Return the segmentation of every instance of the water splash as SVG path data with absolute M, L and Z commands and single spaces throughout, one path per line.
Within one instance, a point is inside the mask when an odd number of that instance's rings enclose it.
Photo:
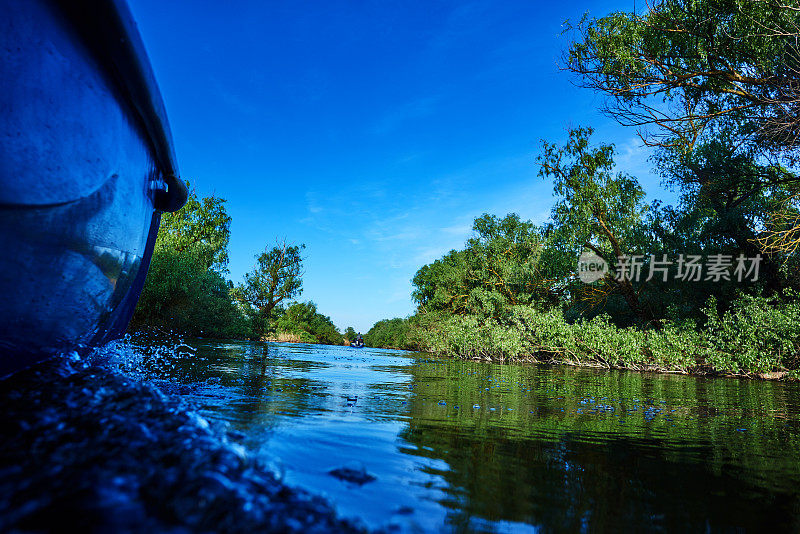
M 0 381 L 0 409 L 5 416 L 0 439 L 0 531 L 50 530 L 68 524 L 80 530 L 105 531 L 245 531 L 359 531 L 356 525 L 338 520 L 327 502 L 301 491 L 289 489 L 237 444 L 180 401 L 154 385 L 153 377 L 168 381 L 175 372 L 174 360 L 192 348 L 182 343 L 142 347 L 129 338 L 105 346 L 84 357 L 77 353 L 65 354 Z

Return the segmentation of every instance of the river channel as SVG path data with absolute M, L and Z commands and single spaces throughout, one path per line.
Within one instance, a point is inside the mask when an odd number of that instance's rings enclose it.
M 726 531 L 733 529 L 796 531 L 800 529 L 800 390 L 797 384 L 530 365 L 499 364 L 438 358 L 399 351 L 297 344 L 232 343 L 190 339 L 187 350 L 166 354 L 147 379 L 184 400 L 205 418 L 219 426 L 289 485 L 302 487 L 329 500 L 343 517 L 357 519 L 369 527 L 408 531 L 481 531 L 490 532 L 627 530 Z

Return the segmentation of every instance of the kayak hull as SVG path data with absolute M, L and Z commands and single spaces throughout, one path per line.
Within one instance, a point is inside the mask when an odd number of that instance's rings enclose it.
M 111 2 L 0 1 L 0 233 L 0 376 L 56 354 L 104 343 L 123 334 L 141 291 L 156 237 L 162 209 L 177 209 L 186 195 L 176 175 L 169 136 L 153 135 L 161 119 L 154 117 L 151 92 L 143 99 L 126 77 L 141 81 L 142 56 L 140 52 L 126 55 L 101 46 L 104 31 L 129 42 L 138 42 L 118 20 L 129 15 L 124 7 Z M 75 9 L 91 8 L 96 3 L 97 12 L 117 14 L 99 34 L 86 29 Z

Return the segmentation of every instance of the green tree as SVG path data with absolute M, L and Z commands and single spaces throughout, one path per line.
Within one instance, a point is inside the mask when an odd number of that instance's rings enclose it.
M 680 205 L 676 208 L 668 208 L 669 220 L 665 238 L 675 250 L 686 252 L 722 253 L 735 256 L 742 254 L 747 257 L 762 256 L 759 285 L 771 292 L 779 290 L 786 284 L 780 266 L 791 259 L 787 253 L 773 251 L 764 245 L 774 227 L 773 214 L 792 205 L 789 199 L 793 194 L 789 185 L 795 178 L 794 174 L 781 166 L 760 161 L 750 146 L 737 144 L 735 137 L 726 129 L 719 129 L 713 139 L 701 142 L 688 152 L 661 151 L 658 159 L 659 169 L 665 180 L 681 190 Z M 794 208 L 794 216 L 799 211 Z
M 602 144 L 596 147 L 590 147 L 591 128 L 570 129 L 568 142 L 562 147 L 543 141 L 543 150 L 537 161 L 540 165 L 539 175 L 553 180 L 555 194 L 558 199 L 552 213 L 555 229 L 555 238 L 574 251 L 574 264 L 577 264 L 578 255 L 586 248 L 592 251 L 618 270 L 618 257 L 649 252 L 642 247 L 646 242 L 645 216 L 648 208 L 643 204 L 644 192 L 636 179 L 615 170 L 613 145 Z M 652 311 L 642 303 L 630 277 L 617 278 L 609 274 L 603 281 L 605 288 L 604 297 L 613 292 L 619 292 L 630 309 L 641 322 L 648 323 L 655 320 Z
M 516 214 L 510 214 L 503 218 L 485 214 L 475 220 L 473 226 L 474 235 L 467 242 L 464 250 L 450 252 L 441 259 L 419 269 L 412 281 L 415 288 L 412 296 L 417 303 L 421 312 L 443 312 L 459 314 L 477 313 L 486 316 L 499 316 L 506 312 L 508 307 L 516 304 L 547 303 L 552 304 L 557 301 L 550 284 L 539 271 L 539 261 L 544 244 L 540 229 L 528 221 L 524 221 Z
M 224 200 L 217 197 L 198 199 L 193 190 L 187 203 L 179 212 L 163 214 L 146 281 L 131 323 L 132 328 L 161 328 L 189 335 L 229 338 L 250 337 L 249 322 L 231 300 L 229 283 L 223 277 L 227 256 L 230 218 L 225 211 Z
M 475 220 L 473 226 L 474 236 L 467 241 L 467 248 L 474 258 L 473 269 L 470 274 L 474 283 L 486 293 L 499 295 L 502 306 L 522 304 L 530 304 L 535 301 L 552 300 L 549 283 L 542 276 L 539 270 L 539 262 L 544 246 L 544 240 L 540 229 L 529 221 L 524 221 L 516 214 L 511 213 L 502 219 L 493 215 L 485 214 Z
M 568 27 L 578 33 L 564 56 L 565 67 L 578 75 L 579 83 L 607 95 L 604 111 L 623 124 L 639 127 L 644 139 L 655 144 L 692 146 L 706 134 L 706 128 L 720 121 L 745 120 L 752 126 L 742 132 L 766 150 L 790 155 L 798 149 L 800 89 L 796 82 L 800 58 L 800 10 L 796 5 L 778 0 L 664 0 L 649 3 L 643 12 L 618 12 L 596 20 L 585 16 L 578 25 Z
M 365 345 L 370 347 L 404 349 L 414 349 L 413 343 L 410 338 L 411 323 L 409 319 L 397 318 L 378 321 L 364 336 Z
M 357 333 L 352 326 L 348 326 L 343 335 L 344 338 L 349 342 L 354 342 L 357 336 Z
M 666 0 L 650 3 L 642 13 L 617 12 L 595 20 L 585 16 L 577 26 L 569 26 L 578 33 L 564 56 L 564 66 L 578 76 L 578 83 L 606 95 L 605 112 L 622 124 L 636 127 L 645 143 L 678 153 L 667 157 L 691 161 L 698 147 L 712 145 L 722 130 L 735 147 L 742 147 L 760 165 L 769 160 L 773 171 L 752 174 L 747 180 L 769 188 L 774 187 L 776 178 L 785 184 L 793 184 L 794 195 L 786 195 L 780 209 L 771 213 L 769 231 L 758 239 L 762 248 L 771 252 L 792 254 L 800 250 L 800 187 L 797 175 L 773 172 L 782 160 L 792 168 L 800 159 L 800 87 L 796 82 L 800 71 L 800 10 L 796 4 L 779 0 Z M 705 180 L 721 179 L 719 189 L 730 183 L 724 175 L 706 175 Z
M 414 289 L 412 296 L 418 306 L 420 312 L 424 313 L 442 311 L 454 313 L 467 313 L 466 299 L 469 295 L 470 285 L 469 273 L 471 268 L 471 259 L 468 252 L 452 250 L 442 258 L 420 268 L 413 278 L 412 282 Z
M 343 337 L 329 317 L 319 313 L 315 303 L 310 301 L 293 303 L 285 309 L 281 315 L 276 317 L 274 321 L 274 329 L 278 332 L 295 334 L 302 340 L 312 343 L 320 343 L 334 345 L 340 345 Z
M 227 267 L 231 217 L 226 212 L 224 199 L 213 195 L 199 199 L 192 189 L 186 204 L 180 211 L 162 214 L 156 249 L 168 249 L 180 253 L 191 251 L 198 256 L 198 260 L 205 268 L 225 272 Z
M 244 283 L 239 286 L 235 292 L 234 296 L 251 317 L 256 334 L 262 335 L 268 332 L 273 311 L 281 303 L 296 297 L 302 293 L 302 278 L 303 272 L 301 251 L 305 248 L 305 244 L 297 245 L 291 245 L 283 241 L 255 256 L 257 261 L 253 271 L 246 274 Z

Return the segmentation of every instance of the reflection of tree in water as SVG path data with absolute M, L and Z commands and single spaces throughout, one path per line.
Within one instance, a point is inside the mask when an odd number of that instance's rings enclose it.
M 198 353 L 207 358 L 206 375 L 197 378 L 219 380 L 219 385 L 228 388 L 229 392 L 215 391 L 216 396 L 224 398 L 218 400 L 217 412 L 222 412 L 235 429 L 243 432 L 263 434 L 280 423 L 279 415 L 304 414 L 320 409 L 325 400 L 324 387 L 319 381 L 312 379 L 312 371 L 319 363 L 283 356 L 281 347 L 265 343 L 219 344 L 204 343 Z M 301 347 L 292 347 L 293 353 L 304 352 Z
M 799 433 L 784 426 L 787 417 L 797 421 L 797 388 L 752 381 L 709 380 L 630 373 L 601 373 L 561 368 L 539 370 L 517 366 L 500 366 L 474 362 L 443 361 L 413 367 L 415 389 L 410 406 L 411 422 L 401 437 L 417 447 L 401 449 L 408 454 L 442 460 L 450 467 L 445 470 L 427 470 L 445 480 L 450 524 L 457 528 L 474 527 L 487 519 L 525 522 L 556 530 L 641 528 L 686 531 L 707 528 L 794 529 L 799 499 L 793 487 L 800 479 Z M 658 399 L 681 399 L 681 405 L 668 412 Z M 782 473 L 778 482 L 769 473 Z M 605 406 L 614 404 L 615 411 L 605 411 Z

